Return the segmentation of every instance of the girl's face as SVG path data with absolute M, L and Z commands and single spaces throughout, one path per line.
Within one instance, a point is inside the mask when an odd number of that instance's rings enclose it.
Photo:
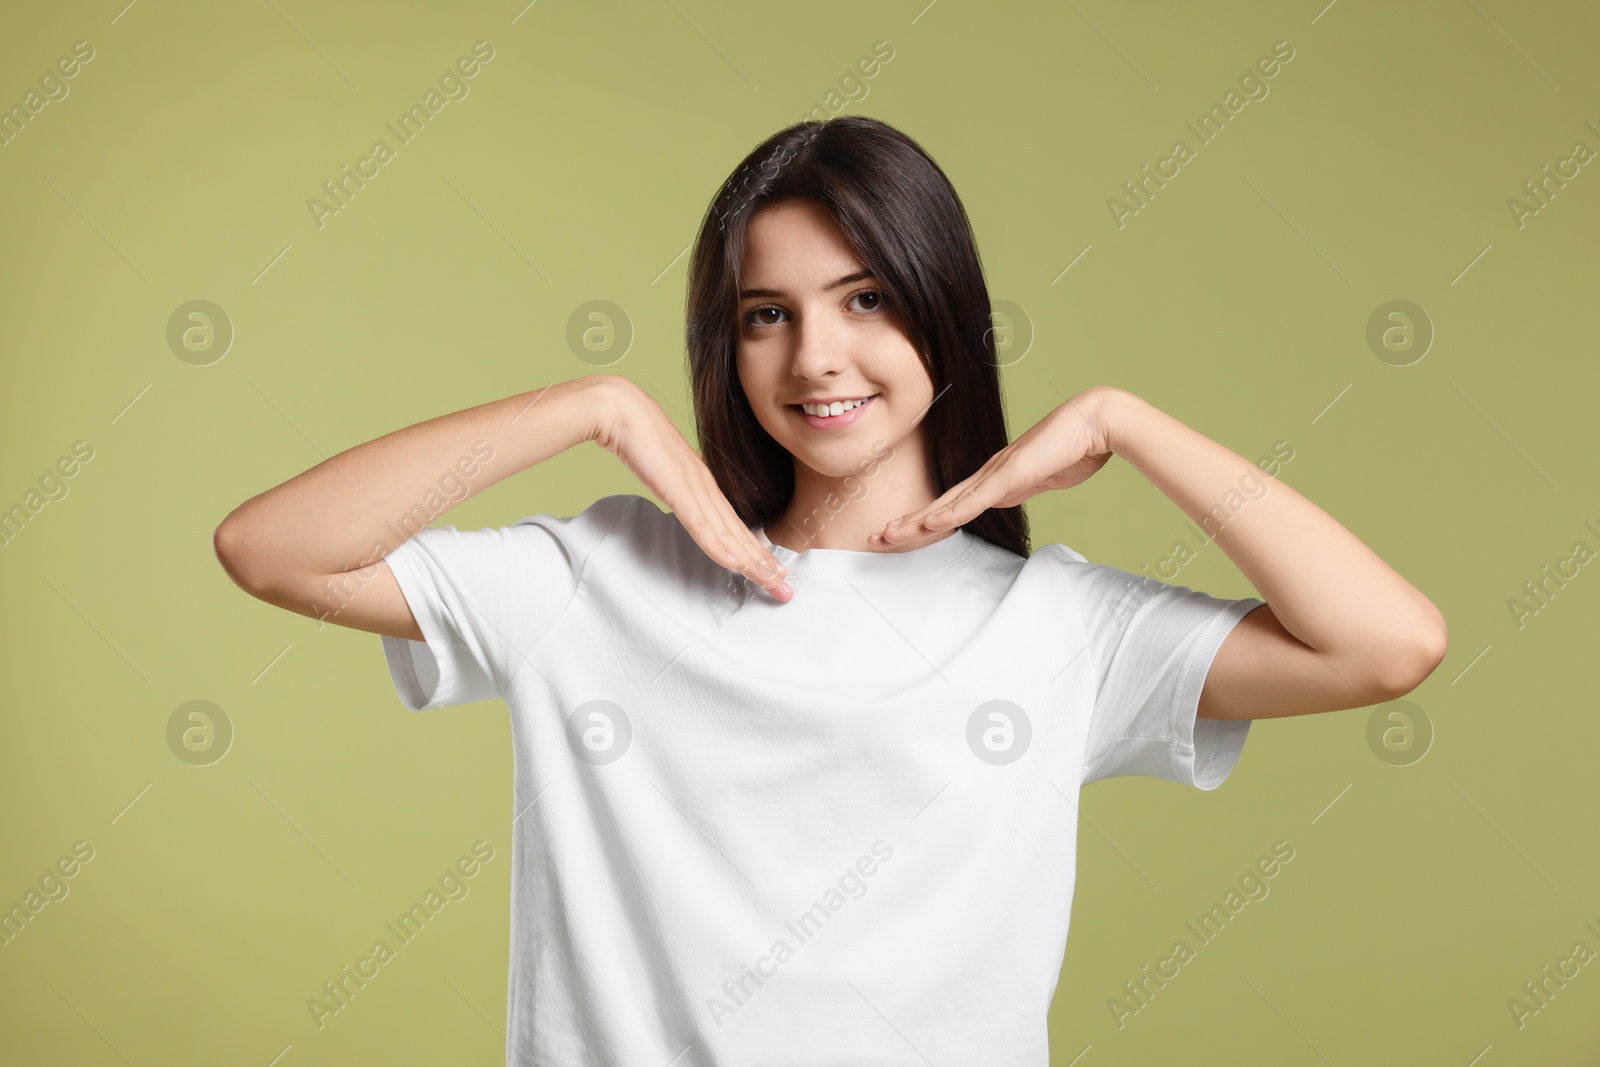
M 913 448 L 912 456 L 924 456 L 921 418 L 934 399 L 932 382 L 899 319 L 824 207 L 814 201 L 794 199 L 770 204 L 752 216 L 747 231 L 735 346 L 737 374 L 757 421 L 802 464 L 826 478 L 858 475 L 863 461 L 875 456 L 874 443 Z M 801 404 L 841 401 L 844 413 L 823 417 L 805 412 Z M 865 399 L 867 403 L 849 411 L 851 403 Z

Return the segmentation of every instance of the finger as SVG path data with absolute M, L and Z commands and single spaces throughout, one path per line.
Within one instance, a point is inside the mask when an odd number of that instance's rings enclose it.
M 988 481 L 986 479 L 966 488 L 953 499 L 930 511 L 923 518 L 924 525 L 931 529 L 943 529 L 953 525 L 958 525 L 977 515 L 989 505 L 982 503 L 986 496 Z
M 928 506 L 906 517 L 897 528 L 887 529 L 879 536 L 883 544 L 894 546 L 914 543 L 963 525 L 987 510 L 1019 497 L 1025 500 L 1032 494 L 1010 484 L 1015 474 L 1007 474 L 1002 463 L 979 472 L 956 486 Z
M 653 418 L 644 424 L 645 430 L 654 430 L 637 454 L 618 440 L 615 454 L 670 508 L 702 552 L 719 565 L 739 573 L 781 600 L 793 596 L 784 580 L 786 570 L 781 562 L 761 544 L 739 518 L 702 459 L 657 406 L 647 408 Z
M 735 529 L 745 565 L 739 569 L 750 580 L 780 600 L 785 600 L 793 596 L 793 592 L 786 582 L 787 568 L 740 523 Z
M 973 487 L 953 508 L 931 512 L 926 522 L 931 528 L 939 529 L 969 521 L 984 510 L 1015 507 L 1051 487 L 1048 483 L 1039 482 L 1028 485 L 1015 484 L 1013 479 L 1003 475 L 989 477 L 982 484 Z
M 719 487 L 713 482 L 707 490 L 710 499 L 701 501 L 701 506 L 712 513 L 708 523 L 714 528 L 717 552 L 712 554 L 722 565 L 739 573 L 780 600 L 788 599 L 793 595 L 785 580 L 786 568 L 754 535 L 739 519 Z
M 793 591 L 785 582 L 786 570 L 780 562 L 758 545 L 751 545 L 730 537 L 714 537 L 709 544 L 702 542 L 700 547 L 718 564 L 741 575 L 779 600 L 786 600 L 792 597 Z
M 759 582 L 768 580 L 764 573 L 757 579 L 753 573 L 758 567 L 757 558 L 748 545 L 735 539 L 731 529 L 732 525 L 713 500 L 694 493 L 677 508 L 681 524 L 704 553 L 720 566 L 741 573 Z
M 907 547 L 915 548 L 920 546 L 922 542 L 929 541 L 940 536 L 942 531 L 932 531 L 918 532 L 913 536 L 905 538 L 899 538 L 894 541 L 888 541 L 882 531 L 875 532 L 868 537 L 869 547 L 875 549 L 885 549 Z
M 871 535 L 868 542 L 879 547 L 897 547 L 928 539 L 937 531 L 927 525 L 927 518 L 955 500 L 958 494 L 968 488 L 968 482 L 964 481 L 942 495 L 927 506 L 890 521 L 883 529 Z
M 1014 491 L 992 504 L 990 508 L 1005 508 L 1016 507 L 1035 496 L 1052 488 L 1049 484 L 1039 483 L 1022 490 Z
M 792 598 L 793 592 L 786 582 L 787 568 L 768 547 L 762 543 L 737 515 L 719 488 L 714 488 L 715 498 L 727 520 L 727 532 L 745 564 L 740 570 L 747 578 L 779 599 L 784 600 Z
M 898 527 L 887 528 L 879 535 L 882 542 L 894 546 L 912 543 L 966 522 L 990 506 L 989 495 L 995 486 L 990 479 L 993 472 L 1001 468 L 1000 455 L 995 456 L 977 472 L 952 487 L 928 505 L 903 517 Z

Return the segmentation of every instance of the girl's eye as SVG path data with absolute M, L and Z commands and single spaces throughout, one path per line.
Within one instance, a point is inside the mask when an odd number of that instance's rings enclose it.
M 768 304 L 751 309 L 745 316 L 745 325 L 752 327 L 775 325 L 779 320 L 757 318 L 772 312 L 779 315 L 787 314 L 780 308 Z M 864 310 L 876 312 L 882 309 L 886 298 L 884 292 L 874 289 L 865 289 L 853 295 L 850 302 L 867 298 L 872 304 Z
M 869 289 L 858 293 L 851 299 L 857 299 L 865 297 L 870 297 L 874 298 L 874 304 L 866 310 L 876 310 L 881 307 L 884 301 L 884 295 L 881 291 Z

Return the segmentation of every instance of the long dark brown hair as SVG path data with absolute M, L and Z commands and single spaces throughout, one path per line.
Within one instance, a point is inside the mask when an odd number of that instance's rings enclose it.
M 860 116 L 838 116 L 824 121 L 806 120 L 773 134 L 746 157 L 710 204 L 693 247 L 686 304 L 687 351 L 701 456 L 735 511 L 746 524 L 766 523 L 785 510 L 794 492 L 794 457 L 759 424 L 738 379 L 735 361 L 739 281 L 748 221 L 762 207 L 791 197 L 816 201 L 829 212 L 861 261 L 873 272 L 892 312 L 904 326 L 931 378 L 935 399 L 923 419 L 940 494 L 967 477 L 1008 444 L 988 294 L 969 219 L 951 183 L 930 156 L 911 138 L 882 121 Z M 1030 553 L 1027 517 L 1021 506 L 986 509 L 963 526 L 970 533 L 1026 558 Z

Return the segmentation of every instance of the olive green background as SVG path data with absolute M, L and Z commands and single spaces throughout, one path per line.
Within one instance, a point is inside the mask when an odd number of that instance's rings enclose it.
M 1389 745 L 1369 741 L 1372 708 L 1257 723 L 1227 784 L 1212 794 L 1130 777 L 1085 790 L 1072 933 L 1049 1018 L 1053 1064 L 1592 1064 L 1600 1061 L 1600 963 L 1589 963 L 1519 1027 L 1507 1002 L 1600 928 L 1594 651 L 1600 578 L 1586 565 L 1519 628 L 1507 602 L 1583 543 L 1600 550 L 1594 429 L 1600 164 L 1589 163 L 1520 227 L 1507 203 L 1581 141 L 1600 150 L 1599 15 L 1580 3 L 1234 4 L 713 3 L 213 4 L 11 5 L 0 29 L 0 106 L 10 108 L 80 39 L 95 55 L 0 153 L 4 204 L 0 508 L 20 504 L 76 441 L 94 454 L 3 550 L 5 713 L 0 725 L 0 905 L 10 908 L 79 840 L 95 854 L 0 955 L 0 1040 L 10 1061 L 44 1064 L 501 1063 L 509 898 L 510 732 L 499 701 L 415 716 L 397 703 L 376 637 L 278 611 L 235 588 L 211 554 L 211 531 L 235 505 L 338 452 L 407 424 L 603 368 L 644 383 L 690 434 L 682 329 L 686 252 L 710 197 L 750 147 L 817 106 L 884 118 L 917 139 L 947 171 L 971 214 L 1006 337 L 1004 381 L 1013 436 L 1084 387 L 1125 387 L 1251 460 L 1290 447 L 1280 473 L 1438 603 L 1451 628 L 1449 657 L 1402 706 Z M 1194 536 L 1181 512 L 1123 461 L 1083 485 L 1030 502 L 1035 545 L 1062 540 L 1097 561 L 1139 571 Z M 609 454 L 587 444 L 497 485 L 440 520 L 473 529 L 643 489 Z M 305 1005 L 480 838 L 496 850 L 470 887 L 320 1030 Z M 481 39 L 495 58 L 320 229 L 307 205 L 446 72 Z M 234 730 L 225 758 L 200 767 L 179 759 L 166 733 L 175 708 L 211 700 Z M 1295 855 L 1210 945 L 1185 930 L 1281 840 Z M 1281 40 L 1295 53 L 1210 144 L 1187 129 Z M 168 320 L 193 299 L 217 304 L 235 334 L 225 354 L 175 355 Z M 1107 1003 L 1183 937 L 1196 957 L 1120 1028 Z M 1182 137 L 1196 155 L 1120 228 L 1107 203 Z M 626 355 L 569 347 L 568 319 L 589 300 L 613 301 Z M 1213 544 L 1173 580 L 1224 597 L 1254 592 Z M 1432 344 L 1370 345 L 1369 319 L 1397 299 Z M 895 52 L 870 80 L 846 77 L 879 40 Z

